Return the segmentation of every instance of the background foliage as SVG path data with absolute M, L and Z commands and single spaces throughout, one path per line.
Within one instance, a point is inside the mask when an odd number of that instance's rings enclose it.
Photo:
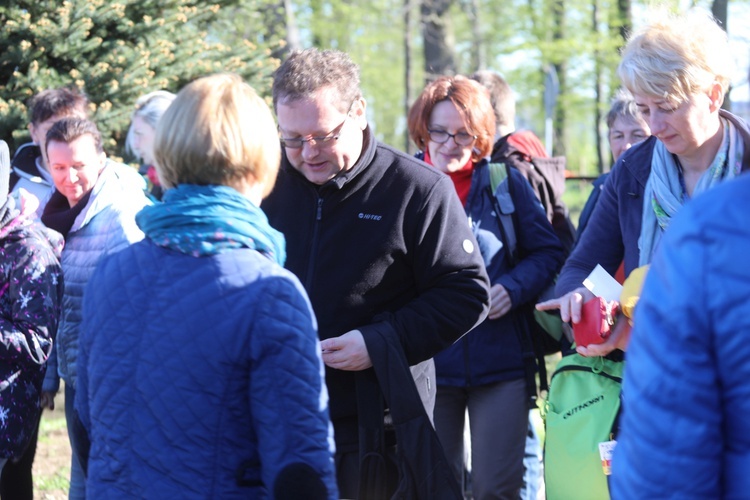
M 266 40 L 263 47 L 246 38 L 229 46 L 213 34 L 228 23 L 222 15 L 240 2 L 232 1 L 210 3 L 192 0 L 86 0 L 44 1 L 6 1 L 0 8 L 0 24 L 5 26 L 0 35 L 0 137 L 8 141 L 12 148 L 28 140 L 26 103 L 31 96 L 44 88 L 72 85 L 86 92 L 92 103 L 92 114 L 107 140 L 107 150 L 119 154 L 128 127 L 133 104 L 140 95 L 156 89 L 176 90 L 197 76 L 220 71 L 238 71 L 258 89 L 268 88 L 268 77 L 279 61 L 269 57 L 275 42 Z M 254 2 L 245 1 L 246 8 L 251 9 Z
M 401 149 L 411 149 L 405 130 L 406 110 L 428 79 L 443 73 L 469 73 L 479 69 L 494 69 L 507 78 L 518 97 L 518 125 L 545 137 L 544 72 L 555 69 L 561 86 L 553 117 L 553 143 L 555 154 L 566 154 L 571 171 L 591 175 L 610 167 L 603 116 L 619 84 L 615 74 L 620 49 L 631 26 L 642 24 L 649 13 L 645 2 L 633 0 L 370 0 L 366 3 L 349 0 L 120 0 L 10 1 L 0 5 L 0 20 L 5 28 L 0 34 L 0 135 L 14 147 L 27 139 L 25 103 L 30 96 L 44 88 L 72 84 L 86 91 L 93 103 L 93 115 L 109 139 L 108 152 L 119 155 L 134 101 L 142 94 L 159 88 L 175 91 L 195 77 L 218 71 L 239 71 L 261 94 L 269 95 L 271 73 L 288 49 L 313 46 L 346 50 L 362 68 L 362 86 L 368 102 L 368 115 L 378 138 Z M 663 0 L 668 9 L 685 8 L 697 3 L 707 9 L 725 10 L 729 0 Z M 749 20 L 728 19 L 729 32 Z

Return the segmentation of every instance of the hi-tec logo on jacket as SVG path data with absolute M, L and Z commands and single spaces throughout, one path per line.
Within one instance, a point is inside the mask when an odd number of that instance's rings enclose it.
M 370 220 L 380 221 L 383 217 L 380 215 L 371 214 L 363 213 L 359 213 L 358 216 L 359 219 Z

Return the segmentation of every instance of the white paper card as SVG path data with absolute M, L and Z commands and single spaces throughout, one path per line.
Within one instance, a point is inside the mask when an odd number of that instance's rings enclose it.
M 607 301 L 611 301 L 615 300 L 619 302 L 622 289 L 622 287 L 599 263 L 590 274 L 583 282 L 583 285 L 596 296 L 602 298 Z

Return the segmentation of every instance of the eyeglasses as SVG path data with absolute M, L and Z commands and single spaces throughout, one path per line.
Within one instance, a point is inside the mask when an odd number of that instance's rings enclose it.
M 428 132 L 430 140 L 438 144 L 443 144 L 447 142 L 449 138 L 453 138 L 456 144 L 462 146 L 467 146 L 472 144 L 478 137 L 465 132 L 460 132 L 456 134 L 451 134 L 446 131 L 440 130 L 432 130 L 428 129 Z
M 319 145 L 317 144 L 324 145 L 339 138 L 341 134 L 341 130 L 346 122 L 350 118 L 351 109 L 354 103 L 351 104 L 345 117 L 341 124 L 336 127 L 330 132 L 324 136 L 320 137 L 296 138 L 280 138 L 281 145 L 286 148 L 293 149 L 301 149 L 304 143 L 308 143 L 312 146 Z

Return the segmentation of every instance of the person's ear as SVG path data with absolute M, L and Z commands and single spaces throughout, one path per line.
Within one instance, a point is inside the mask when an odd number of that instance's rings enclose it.
M 28 125 L 28 129 L 31 137 L 32 142 L 36 143 L 40 146 L 44 146 L 43 145 L 38 143 L 36 139 L 36 128 L 34 124 L 33 123 L 29 123 Z
M 708 94 L 710 102 L 710 108 L 711 112 L 718 111 L 716 110 L 720 109 L 723 103 L 725 95 L 723 88 L 719 82 L 714 81 L 709 89 Z
M 354 102 L 352 109 L 352 116 L 360 128 L 360 129 L 364 130 L 367 126 L 366 113 L 366 102 L 364 98 L 361 98 Z

